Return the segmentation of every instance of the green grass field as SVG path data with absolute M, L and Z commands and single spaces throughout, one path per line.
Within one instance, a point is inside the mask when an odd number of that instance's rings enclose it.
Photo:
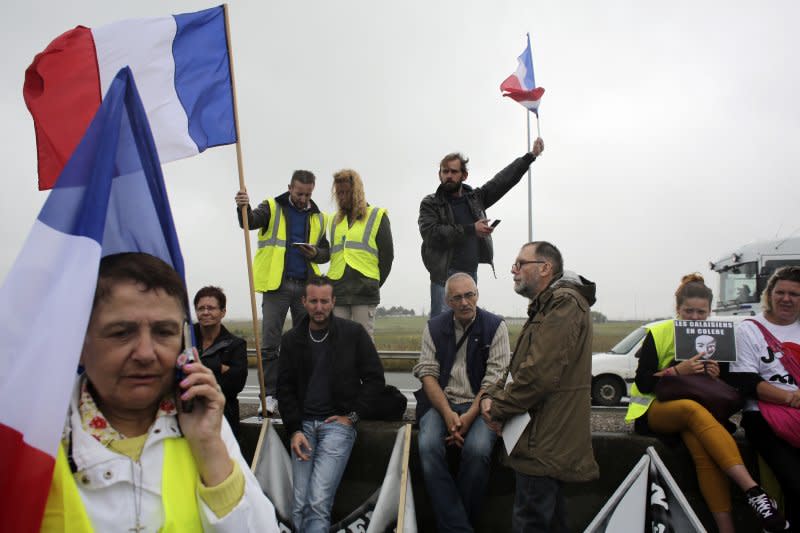
M 427 319 L 426 317 L 383 317 L 376 320 L 375 340 L 379 351 L 419 351 L 422 330 Z M 643 323 L 635 321 L 625 321 L 594 324 L 594 334 L 592 346 L 592 352 L 601 352 L 609 349 L 626 335 Z M 254 347 L 251 321 L 226 321 L 225 325 L 233 333 L 246 339 L 250 348 Z M 524 323 L 524 319 L 507 319 L 511 343 L 513 349 L 516 338 Z M 288 329 L 290 321 L 286 320 Z

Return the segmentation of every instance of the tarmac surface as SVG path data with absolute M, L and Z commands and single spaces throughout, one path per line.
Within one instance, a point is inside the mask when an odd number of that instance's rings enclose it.
M 624 420 L 627 407 L 593 407 L 591 416 L 592 432 L 628 433 L 632 431 L 632 425 L 627 425 Z M 244 403 L 240 405 L 240 415 L 242 419 L 254 416 L 257 414 L 258 405 L 254 403 Z M 406 411 L 405 420 L 413 420 L 413 407 Z

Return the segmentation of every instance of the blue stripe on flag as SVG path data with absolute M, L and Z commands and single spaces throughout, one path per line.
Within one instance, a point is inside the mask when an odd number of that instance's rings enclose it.
M 174 16 L 177 28 L 173 46 L 176 91 L 189 119 L 189 133 L 201 152 L 207 148 L 236 142 L 233 108 L 233 102 L 223 7 L 216 7 L 201 11 Z
M 529 35 L 527 41 L 527 47 L 519 57 L 519 61 L 526 67 L 526 73 L 523 82 L 524 88 L 528 90 L 532 90 L 536 88 L 533 68 L 532 59 L 532 54 Z
M 149 124 L 130 69 L 126 67 L 120 70 L 112 83 L 84 137 L 63 170 L 40 213 L 39 220 L 57 231 L 67 234 L 91 238 L 101 244 L 103 256 L 124 252 L 145 252 L 160 258 L 171 265 L 184 278 L 184 266 L 164 184 L 161 168 Z

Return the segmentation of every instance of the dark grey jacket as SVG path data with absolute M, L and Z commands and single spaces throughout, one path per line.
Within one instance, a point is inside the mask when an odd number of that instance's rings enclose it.
M 418 224 L 423 241 L 421 251 L 423 262 L 430 275 L 431 282 L 445 284 L 447 272 L 452 259 L 454 249 L 460 246 L 467 239 L 478 238 L 475 233 L 474 225 L 459 225 L 455 223 L 454 214 L 441 186 L 434 193 L 424 197 L 420 205 Z M 474 189 L 465 184 L 461 186 L 474 220 L 486 218 L 485 210 L 501 199 L 513 186 L 517 184 L 535 159 L 532 153 L 527 153 L 510 164 L 482 186 Z M 479 239 L 479 263 L 487 263 L 493 266 L 493 248 L 491 236 Z

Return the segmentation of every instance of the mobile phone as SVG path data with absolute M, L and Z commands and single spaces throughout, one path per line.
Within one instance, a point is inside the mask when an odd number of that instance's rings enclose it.
M 178 384 L 186 378 L 186 374 L 183 369 L 184 365 L 195 362 L 190 328 L 188 321 L 184 321 L 183 329 L 184 349 L 178 357 L 176 361 L 175 378 L 175 383 L 176 399 L 180 399 L 180 395 L 182 394 L 182 390 Z M 188 400 L 180 400 L 182 412 L 192 412 L 194 403 L 194 399 Z
M 290 244 L 293 246 L 313 246 L 309 243 L 301 242 L 295 242 Z
M 495 219 L 490 225 L 490 227 L 494 228 L 502 221 L 499 219 Z

